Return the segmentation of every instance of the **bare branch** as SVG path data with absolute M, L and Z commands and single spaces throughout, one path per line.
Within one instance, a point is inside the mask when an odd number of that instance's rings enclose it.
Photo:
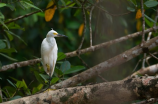
M 143 51 L 142 49 L 139 44 L 138 46 L 137 44 L 137 46 L 118 55 L 112 58 L 97 65 L 85 71 L 70 78 L 59 83 L 52 86 L 50 87 L 53 89 L 65 88 L 67 87 L 74 86 L 79 83 L 81 83 L 96 76 L 98 76 L 96 75 L 104 72 L 115 66 L 115 67 L 130 60 L 144 52 Z M 148 47 L 148 49 L 151 49 L 157 46 L 158 46 L 158 36 L 154 38 L 145 43 L 144 44 L 145 47 Z
M 142 18 L 142 42 L 141 46 L 143 47 L 143 44 L 145 40 L 145 32 L 144 34 L 145 26 L 145 22 L 144 11 L 143 0 L 141 0 L 141 6 Z
M 98 50 L 99 49 L 107 47 L 113 44 L 121 42 L 129 39 L 134 38 L 141 35 L 142 34 L 141 30 L 140 32 L 138 32 L 124 36 L 110 41 L 99 44 L 92 47 L 89 47 L 81 50 L 80 49 L 78 54 L 78 52 L 78 51 L 73 51 L 73 52 L 66 53 L 66 58 L 68 58 L 76 56 L 79 54 L 82 54 L 89 52 Z M 5 71 L 11 69 L 15 69 L 21 67 L 27 66 L 29 65 L 33 65 L 40 62 L 40 58 L 36 59 L 34 59 L 26 61 L 18 62 L 8 65 L 3 66 L 0 70 L 0 72 L 3 71 Z M 145 30 L 145 33 L 147 33 L 151 31 L 154 31 L 156 29 L 157 31 L 158 27 L 158 25 L 157 27 L 150 28 Z
M 147 99 L 148 94 L 149 95 L 153 98 L 158 96 L 158 89 L 157 84 L 158 78 L 150 76 L 146 77 L 147 76 L 140 78 L 129 78 L 125 80 L 115 81 L 111 82 L 107 82 L 93 85 L 84 86 L 68 88 L 58 89 L 60 90 L 50 91 L 30 96 L 21 98 L 14 100 L 2 103 L 3 104 L 44 104 L 50 102 L 48 103 L 55 104 L 118 104 L 128 102 L 139 99 Z
M 92 33 L 91 22 L 92 14 L 94 7 L 95 6 L 92 6 L 90 11 L 89 20 L 89 24 L 90 36 L 90 48 L 92 45 Z

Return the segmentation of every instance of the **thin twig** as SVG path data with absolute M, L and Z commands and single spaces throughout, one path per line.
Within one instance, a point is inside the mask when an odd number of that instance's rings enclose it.
M 89 20 L 89 24 L 90 36 L 90 48 L 92 45 L 92 29 L 91 24 L 92 12 L 94 8 L 94 6 L 92 6 L 90 11 Z
M 141 0 L 141 6 L 142 18 L 142 41 L 141 46 L 143 47 L 145 45 L 143 45 L 145 41 L 145 32 L 144 34 L 145 26 L 145 22 L 144 11 L 143 0 Z
M 149 55 L 156 59 L 157 61 L 158 59 L 155 55 L 154 55 L 150 53 L 149 54 Z
M 85 67 L 86 66 L 88 68 L 90 68 L 86 62 L 79 56 L 81 55 L 77 55 L 80 60 L 81 60 Z
M 140 59 L 137 63 L 134 69 L 133 68 L 133 72 L 136 71 L 137 68 L 139 64 L 142 60 Z
M 81 42 L 78 48 L 78 50 L 80 50 L 84 41 L 84 37 L 86 33 L 86 15 L 84 7 L 84 2 L 82 5 L 82 9 L 84 22 L 84 29 Z
M 99 74 L 98 73 L 98 77 L 99 77 L 105 82 L 109 82 Z

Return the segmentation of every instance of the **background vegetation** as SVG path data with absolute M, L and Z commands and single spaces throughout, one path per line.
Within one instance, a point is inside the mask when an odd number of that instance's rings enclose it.
M 29 0 L 0 0 L 0 67 L 9 64 L 22 61 L 36 58 L 40 58 L 40 48 L 42 40 L 46 37 L 47 32 L 52 28 L 58 32 L 69 37 L 67 38 L 56 38 L 60 58 L 59 58 L 56 66 L 56 70 L 52 80 L 52 84 L 59 82 L 89 68 L 82 63 L 82 62 L 78 57 L 74 57 L 65 59 L 64 53 L 73 51 L 77 49 L 80 43 L 83 34 L 84 24 L 84 20 L 83 16 L 82 5 L 84 1 L 72 0 Z M 89 21 L 90 7 L 95 6 L 92 16 L 92 23 L 93 45 L 108 41 L 138 31 L 142 30 L 142 23 L 140 10 L 141 8 L 140 4 L 140 0 L 85 0 L 84 6 L 86 9 L 86 16 L 87 22 L 86 26 L 85 40 L 83 44 L 83 48 L 89 47 L 89 37 Z M 3 101 L 18 98 L 24 96 L 33 94 L 39 91 L 43 88 L 47 87 L 48 83 L 48 76 L 44 71 L 42 67 L 41 63 L 34 65 L 15 69 L 2 72 L 0 72 L 0 86 L 6 99 Z M 89 67 L 91 67 L 104 61 L 118 54 L 139 44 L 141 39 L 140 37 L 133 39 L 113 45 L 105 49 L 104 48 L 97 51 L 88 53 L 81 55 L 82 59 L 86 62 Z M 122 79 L 131 74 L 135 66 L 138 61 L 143 56 L 140 56 L 132 60 L 108 71 L 108 72 L 101 75 L 104 78 L 109 81 Z M 154 0 L 144 0 L 146 28 L 152 27 L 155 23 L 154 19 L 156 15 L 156 7 L 158 2 Z M 55 12 L 50 21 L 45 20 L 46 16 L 44 11 L 41 10 L 46 8 L 48 4 L 56 4 L 57 9 L 53 9 L 52 11 Z M 8 23 L 6 22 L 13 19 L 30 13 L 38 10 L 42 11 L 18 20 Z M 98 78 L 91 79 L 91 83 L 98 83 L 102 81 L 99 76 Z M 150 61 L 151 64 L 156 63 L 155 58 Z M 152 37 L 156 36 L 156 33 L 152 33 Z M 141 63 L 137 68 L 137 70 L 141 67 Z M 84 84 L 90 84 L 88 82 Z M 0 98 L 0 103 L 2 100 Z M 49 14 L 53 14 L 52 12 Z

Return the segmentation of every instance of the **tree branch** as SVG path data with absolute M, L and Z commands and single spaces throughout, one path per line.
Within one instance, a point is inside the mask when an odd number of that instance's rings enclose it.
M 121 42 L 129 39 L 134 38 L 141 35 L 143 33 L 141 32 L 142 31 L 138 32 L 124 36 L 110 41 L 99 44 L 92 47 L 89 47 L 81 50 L 80 49 L 78 54 L 77 52 L 79 51 L 74 51 L 72 52 L 66 53 L 66 58 L 68 58 L 76 56 L 79 54 L 83 54 L 88 52 L 95 51 L 99 49 L 107 47 L 113 44 Z M 0 72 L 2 71 L 6 71 L 10 69 L 15 69 L 21 67 L 27 66 L 29 65 L 33 65 L 40 62 L 40 58 L 36 59 L 34 59 L 26 61 L 18 62 L 8 65 L 3 66 L 0 70 Z M 157 27 L 150 28 L 145 30 L 145 33 L 147 33 L 158 29 L 158 25 Z
M 65 88 L 53 91 L 49 91 L 47 92 L 34 95 L 26 97 L 21 98 L 14 100 L 2 103 L 3 104 L 42 104 L 46 103 L 57 104 L 106 104 L 104 103 L 111 104 L 118 104 L 128 102 L 135 100 L 142 99 L 146 99 L 149 95 L 152 99 L 154 97 L 158 97 L 158 85 L 157 87 L 158 78 L 149 76 L 148 77 L 144 76 L 144 77 L 133 78 L 129 78 L 125 80 L 115 81 L 111 82 L 107 82 L 93 85 L 84 86 L 69 88 Z
M 143 51 L 142 49 L 139 44 L 138 46 L 137 44 L 137 46 L 118 55 L 112 58 L 97 65 L 85 71 L 70 78 L 59 83 L 52 86 L 50 87 L 53 89 L 68 88 L 66 87 L 74 86 L 79 83 L 85 82 L 87 80 L 93 78 L 99 74 L 104 72 L 115 66 L 115 67 L 128 61 L 139 55 L 144 52 Z M 154 38 L 145 43 L 144 44 L 145 47 L 148 47 L 148 49 L 151 49 L 157 46 L 158 46 L 158 36 Z

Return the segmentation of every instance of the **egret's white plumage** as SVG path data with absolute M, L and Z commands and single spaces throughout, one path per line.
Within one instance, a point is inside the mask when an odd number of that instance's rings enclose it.
M 45 72 L 51 77 L 53 74 L 55 66 L 57 59 L 57 55 L 58 49 L 56 41 L 54 37 L 65 37 L 65 35 L 61 35 L 56 32 L 57 31 L 51 30 L 47 33 L 47 34 L 46 38 L 42 41 L 41 48 L 41 54 L 42 62 Z

